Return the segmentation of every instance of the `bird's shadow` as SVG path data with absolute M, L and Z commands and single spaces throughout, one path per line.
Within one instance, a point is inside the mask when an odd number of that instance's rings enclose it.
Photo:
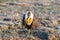
M 41 38 L 43 40 L 48 40 L 48 33 L 45 32 L 44 29 L 33 29 L 37 31 L 32 32 L 32 35 L 35 37 Z
M 44 32 L 45 31 L 41 31 L 38 29 L 34 29 L 34 31 L 31 31 L 31 35 L 35 37 L 41 38 L 43 40 L 48 40 L 48 33 Z M 20 34 L 26 35 L 28 32 L 28 30 L 23 30 L 23 29 L 17 32 Z M 42 28 L 41 30 L 43 30 Z M 35 30 L 36 30 L 36 31 L 35 32 Z

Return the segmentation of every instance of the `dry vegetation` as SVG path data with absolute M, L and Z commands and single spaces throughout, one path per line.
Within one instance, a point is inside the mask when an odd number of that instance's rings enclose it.
M 38 1 L 34 0 L 33 1 L 31 0 L 28 1 L 28 0 L 23 1 L 25 0 L 3 0 L 5 1 L 0 0 L 0 40 L 60 40 L 60 4 L 59 0 L 55 1 L 57 0 L 50 1 L 48 4 L 46 3 L 45 2 L 46 5 L 43 4 L 45 3 L 43 2 L 39 0 Z M 21 21 L 23 14 L 27 11 L 31 11 L 35 14 L 37 15 L 40 25 L 40 26 L 31 31 L 31 36 L 29 37 L 27 37 L 27 32 L 29 31 L 25 29 L 27 28 L 22 29 L 22 21 Z

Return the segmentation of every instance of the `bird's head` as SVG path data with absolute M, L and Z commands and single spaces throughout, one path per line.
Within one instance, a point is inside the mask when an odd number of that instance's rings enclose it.
M 33 15 L 31 11 L 27 11 L 27 13 L 25 15 L 25 22 L 27 25 L 31 25 L 33 21 Z

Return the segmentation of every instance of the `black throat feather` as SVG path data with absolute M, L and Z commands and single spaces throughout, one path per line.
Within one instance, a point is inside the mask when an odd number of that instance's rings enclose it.
M 27 25 L 26 23 L 26 28 L 29 29 L 31 29 L 32 24 L 31 22 L 31 25 Z

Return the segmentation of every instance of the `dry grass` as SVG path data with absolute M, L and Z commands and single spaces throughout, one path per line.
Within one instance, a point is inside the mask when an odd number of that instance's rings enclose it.
M 59 37 L 60 34 L 52 34 L 50 36 L 49 34 L 49 38 L 48 36 L 49 40 L 59 40 L 60 39 L 60 35 Z
M 26 0 L 25 1 L 22 1 L 22 0 L 16 0 L 16 1 L 15 0 L 3 0 L 4 1 L 0 0 L 0 40 L 29 40 L 30 39 L 30 40 L 60 40 L 60 4 L 56 4 L 59 3 L 58 0 L 57 0 L 57 3 L 55 2 L 55 0 L 53 2 L 51 2 L 51 5 L 43 5 L 43 3 L 41 3 L 41 5 L 40 5 L 40 1 L 39 0 L 37 1 L 36 0 L 33 1 L 32 2 L 29 0 L 29 1 L 26 1 Z M 31 34 L 32 34 L 32 36 L 34 36 L 34 39 L 33 38 L 29 38 L 26 35 L 28 30 L 26 31 L 25 29 L 21 29 L 22 28 L 22 21 L 21 20 L 24 13 L 29 10 L 32 11 L 33 13 L 37 15 L 38 18 L 39 24 L 42 24 L 39 27 L 37 27 L 37 29 L 34 29 L 34 32 L 31 31 L 32 32 Z M 10 18 L 12 21 L 3 21 L 4 18 Z M 9 3 L 12 3 L 11 5 Z M 17 19 L 15 20 L 15 19 Z M 10 23 L 10 22 L 12 22 Z M 38 30 L 36 31 L 36 30 Z M 45 37 L 47 37 L 45 38 Z M 46 38 L 48 38 L 46 39 Z M 8 4 L 7 4 L 8 3 Z M 13 4 L 13 5 L 12 5 Z

